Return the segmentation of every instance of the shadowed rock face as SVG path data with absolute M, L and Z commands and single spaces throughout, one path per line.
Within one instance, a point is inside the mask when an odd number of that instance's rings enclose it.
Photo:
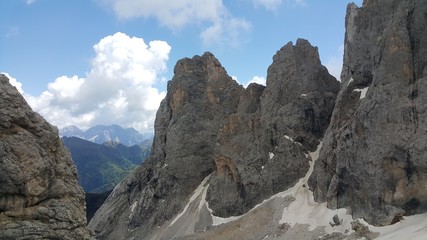
M 0 74 L 0 239 L 86 239 L 90 237 L 86 225 L 84 193 L 78 183 L 76 170 L 69 153 L 63 145 L 58 135 L 57 129 L 49 124 L 38 114 L 34 113 L 16 89 L 10 85 L 6 76 Z
M 334 106 L 335 97 L 339 90 L 339 83 L 330 75 L 325 67 L 321 65 L 317 49 L 305 40 L 299 38 L 295 45 L 290 42 L 277 52 L 268 71 L 266 88 L 258 85 L 250 85 L 242 94 L 237 113 L 230 115 L 224 122 L 220 131 L 215 156 L 216 170 L 211 179 L 207 195 L 207 200 L 215 215 L 226 217 L 233 215 L 240 215 L 246 212 L 263 200 L 276 193 L 287 189 L 295 184 L 299 179 L 305 175 L 309 167 L 308 160 L 305 155 L 309 151 L 314 151 L 325 131 L 328 125 Z
M 295 46 L 290 42 L 277 53 L 269 70 L 266 87 L 252 83 L 246 90 L 229 77 L 217 59 L 210 53 L 178 61 L 175 67 L 173 80 L 168 83 L 168 94 L 161 104 L 156 117 L 154 142 L 151 156 L 137 171 L 118 185 L 91 221 L 89 225 L 101 239 L 143 238 L 150 239 L 154 235 L 158 227 L 165 224 L 183 210 L 194 189 L 210 174 L 206 199 L 215 215 L 228 216 L 244 213 L 264 199 L 295 184 L 307 172 L 309 165 L 305 153 L 315 148 L 327 127 L 333 109 L 335 97 L 339 90 L 339 84 L 320 63 L 316 47 L 312 47 L 306 40 L 299 39 Z M 293 85 L 299 86 L 293 91 Z
M 327 201 L 329 207 L 335 208 L 346 207 L 350 208 L 354 217 L 361 217 L 373 224 L 390 224 L 395 216 L 423 212 L 427 210 L 427 121 L 427 75 L 427 2 L 422 0 L 403 0 L 381 1 L 367 0 L 362 8 L 357 8 L 354 4 L 350 4 L 347 9 L 344 62 L 342 76 L 343 86 L 339 94 L 330 127 L 326 133 L 321 153 L 310 181 L 310 187 L 314 192 L 317 201 Z
M 217 59 L 211 53 L 206 53 L 201 56 L 196 56 L 191 59 L 186 58 L 178 61 L 175 67 L 173 80 L 168 83 L 168 93 L 158 110 L 155 123 L 155 136 L 151 155 L 137 171 L 118 185 L 88 225 L 103 239 L 121 239 L 125 236 L 147 236 L 160 225 L 169 220 L 183 209 L 191 193 L 205 177 L 212 173 L 215 167 L 213 155 L 216 144 L 219 126 L 225 117 L 236 111 L 242 87 L 229 77 Z

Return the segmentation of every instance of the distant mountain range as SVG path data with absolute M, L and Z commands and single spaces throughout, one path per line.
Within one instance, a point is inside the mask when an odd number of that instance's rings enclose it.
M 139 145 L 142 144 L 147 145 L 151 145 L 153 135 L 144 135 L 139 132 L 133 128 L 123 128 L 117 125 L 111 125 L 107 126 L 103 125 L 97 125 L 88 129 L 84 131 L 75 126 L 70 125 L 59 130 L 59 135 L 62 137 L 76 137 L 93 142 L 94 143 L 102 144 L 106 142 L 120 143 L 127 146 Z
M 150 152 L 151 143 L 148 144 L 136 145 L 130 147 L 119 143 L 109 142 L 102 144 L 98 144 L 76 137 L 63 137 L 62 139 L 65 145 L 70 151 L 78 172 L 79 181 L 85 192 L 100 193 L 112 190 L 118 182 L 122 180 L 125 176 L 131 172 L 144 161 Z

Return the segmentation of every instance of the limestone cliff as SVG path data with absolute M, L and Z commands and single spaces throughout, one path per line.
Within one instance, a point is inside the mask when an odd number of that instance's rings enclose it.
M 291 41 L 277 52 L 268 71 L 266 88 L 252 84 L 242 94 L 237 112 L 228 116 L 222 124 L 218 137 L 218 142 L 215 153 L 216 168 L 212 176 L 207 194 L 207 200 L 215 215 L 225 217 L 232 215 L 241 215 L 263 200 L 276 193 L 290 188 L 305 175 L 309 167 L 309 160 L 305 155 L 310 151 L 315 150 L 327 127 L 334 107 L 335 97 L 339 90 L 339 83 L 330 75 L 325 67 L 321 65 L 317 49 L 305 40 L 299 38 L 294 46 Z
M 101 239 L 122 239 L 132 237 L 150 239 L 150 235 L 161 225 L 171 219 L 183 209 L 191 193 L 205 177 L 212 173 L 215 167 L 214 156 L 214 151 L 221 122 L 238 108 L 240 94 L 243 89 L 229 76 L 216 58 L 210 53 L 206 53 L 201 56 L 179 60 L 175 66 L 173 79 L 168 84 L 168 94 L 162 102 L 157 113 L 155 124 L 155 135 L 151 155 L 136 172 L 123 181 L 117 186 L 101 208 L 97 212 L 89 225 Z
M 211 53 L 179 61 L 175 68 L 175 75 L 168 85 L 168 94 L 158 110 L 156 121 L 156 134 L 151 156 L 135 173 L 119 184 L 89 224 L 100 239 L 235 239 L 239 237 L 250 239 L 356 239 L 361 238 L 372 239 L 379 236 L 389 237 L 392 226 L 386 229 L 367 225 L 352 218 L 362 218 L 372 224 L 385 225 L 401 221 L 403 215 L 427 212 L 427 123 L 427 98 L 425 94 L 427 87 L 427 2 L 422 0 L 365 0 L 362 8 L 350 3 L 347 10 L 344 61 L 340 85 L 321 64 L 317 50 L 305 40 L 299 39 L 295 45 L 289 43 L 277 52 L 268 71 L 266 87 L 251 83 L 246 90 L 231 79 Z M 426 233 L 427 223 L 415 224 L 427 214 L 402 222 L 402 226 L 411 226 L 413 238 Z M 402 231 L 405 236 L 410 232 Z
M 390 224 L 403 215 L 425 212 L 427 208 L 427 94 L 427 0 L 392 0 L 388 1 L 366 0 L 360 9 L 351 3 L 347 9 L 344 61 L 342 75 L 342 84 L 330 126 L 325 135 L 323 148 L 310 181 L 310 186 L 313 190 L 317 201 L 327 201 L 329 207 L 334 208 L 347 207 L 355 218 L 362 217 L 369 222 L 378 225 Z
M 320 63 L 317 48 L 313 47 L 305 40 L 299 39 L 295 45 L 288 43 L 275 55 L 267 77 L 267 87 L 254 84 L 245 89 L 230 78 L 215 57 L 209 53 L 178 61 L 175 67 L 173 79 L 168 83 L 168 94 L 161 104 L 156 117 L 154 143 L 151 156 L 137 171 L 118 185 L 91 221 L 89 225 L 100 239 L 168 239 L 185 236 L 196 231 L 202 231 L 212 226 L 213 220 L 209 210 L 216 216 L 226 217 L 243 214 L 265 199 L 292 186 L 305 175 L 309 167 L 308 151 L 314 151 L 328 125 L 333 108 L 336 94 L 339 90 L 339 84 Z M 185 224 L 175 223 L 190 206 L 186 203 L 193 201 L 198 196 L 190 197 L 193 192 L 202 191 L 208 204 L 201 203 L 195 212 L 200 213 L 195 222 Z M 208 187 L 204 190 L 196 190 L 202 181 Z
M 38 114 L 32 111 L 24 99 L 14 87 L 10 85 L 6 75 L 0 75 L 0 239 L 8 240 L 25 239 L 89 239 L 90 235 L 86 227 L 84 193 L 77 181 L 77 172 L 69 153 L 63 145 L 58 135 L 57 129 L 48 123 Z

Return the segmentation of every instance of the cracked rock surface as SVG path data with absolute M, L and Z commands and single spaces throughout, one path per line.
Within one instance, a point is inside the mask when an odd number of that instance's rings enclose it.
M 90 239 L 90 234 L 86 227 L 84 193 L 77 180 L 77 172 L 69 152 L 63 145 L 58 135 L 57 128 L 49 124 L 38 114 L 33 112 L 19 92 L 9 84 L 8 78 L 4 75 L 0 75 L 0 239 L 8 240 L 25 239 Z
M 329 207 L 334 208 L 348 207 L 355 218 L 362 217 L 371 224 L 382 225 L 390 224 L 395 217 L 423 212 L 427 211 L 427 94 L 427 0 L 394 0 L 386 1 L 366 0 L 361 8 L 351 3 L 347 8 L 345 46 L 343 70 L 341 75 L 342 85 L 329 128 L 326 132 L 322 150 L 309 184 L 315 195 L 316 200 L 322 202 L 327 201 Z

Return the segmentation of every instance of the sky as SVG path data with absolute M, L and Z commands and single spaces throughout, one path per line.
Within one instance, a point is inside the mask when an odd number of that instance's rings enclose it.
M 210 51 L 216 56 L 231 76 L 244 86 L 251 82 L 265 84 L 266 73 L 275 52 L 291 40 L 294 44 L 298 38 L 308 39 L 312 45 L 318 47 L 321 60 L 331 74 L 339 78 L 342 62 L 346 5 L 353 1 L 360 7 L 363 1 L 331 0 L 325 1 L 311 0 L 102 0 L 0 0 L 0 72 L 5 73 L 25 98 L 31 107 L 51 123 L 61 128 L 70 125 L 74 125 L 84 130 L 98 124 L 110 125 L 117 124 L 126 127 L 133 127 L 141 132 L 152 132 L 157 108 L 166 94 L 167 81 L 172 79 L 174 66 L 177 60 Z

